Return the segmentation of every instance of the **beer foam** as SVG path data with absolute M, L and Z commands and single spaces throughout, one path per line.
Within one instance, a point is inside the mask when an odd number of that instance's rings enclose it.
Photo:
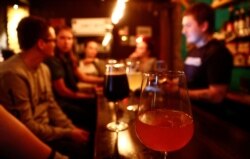
M 105 75 L 126 75 L 126 72 L 125 71 L 122 71 L 118 72 L 105 72 Z
M 122 63 L 118 63 L 114 64 L 107 64 L 106 67 L 105 75 L 125 75 L 126 73 L 125 65 Z

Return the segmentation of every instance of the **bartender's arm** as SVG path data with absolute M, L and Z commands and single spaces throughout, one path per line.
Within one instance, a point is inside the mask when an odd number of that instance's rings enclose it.
M 213 103 L 218 103 L 222 102 L 227 93 L 228 85 L 224 84 L 219 84 L 217 85 L 210 85 L 207 89 L 203 89 L 189 90 L 189 95 L 191 99 L 196 100 L 205 101 Z

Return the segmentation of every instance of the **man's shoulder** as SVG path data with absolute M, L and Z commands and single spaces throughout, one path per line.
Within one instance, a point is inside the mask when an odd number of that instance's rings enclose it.
M 219 41 L 219 40 L 214 39 L 212 40 L 208 43 L 207 48 L 208 49 L 219 51 L 220 49 L 220 51 L 224 51 L 228 52 L 228 50 L 223 41 Z
M 25 69 L 23 64 L 19 57 L 18 56 L 14 56 L 9 59 L 0 63 L 0 74 L 2 74 L 8 72 L 13 72 L 11 73 L 17 72 L 15 73 L 21 72 Z
M 45 63 L 44 62 L 40 64 L 40 69 L 42 69 L 44 71 L 49 72 L 49 66 Z
M 217 40 L 212 40 L 207 46 L 205 50 L 206 50 L 207 54 L 207 55 L 212 56 L 223 56 L 230 57 L 231 55 L 230 51 L 228 49 L 225 45 L 224 42 Z

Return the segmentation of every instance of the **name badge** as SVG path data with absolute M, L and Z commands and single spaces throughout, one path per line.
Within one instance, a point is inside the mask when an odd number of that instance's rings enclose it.
M 200 66 L 202 63 L 201 58 L 197 57 L 187 57 L 185 61 L 186 66 L 187 65 L 196 66 Z

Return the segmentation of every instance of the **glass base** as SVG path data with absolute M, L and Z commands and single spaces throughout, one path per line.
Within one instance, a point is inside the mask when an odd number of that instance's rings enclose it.
M 127 110 L 132 111 L 137 111 L 138 107 L 138 105 L 136 104 L 132 104 L 134 105 L 129 105 L 127 106 Z
M 128 128 L 128 124 L 124 122 L 112 122 L 108 124 L 106 125 L 108 126 L 106 126 L 108 130 L 116 132 L 122 131 L 127 129 Z

